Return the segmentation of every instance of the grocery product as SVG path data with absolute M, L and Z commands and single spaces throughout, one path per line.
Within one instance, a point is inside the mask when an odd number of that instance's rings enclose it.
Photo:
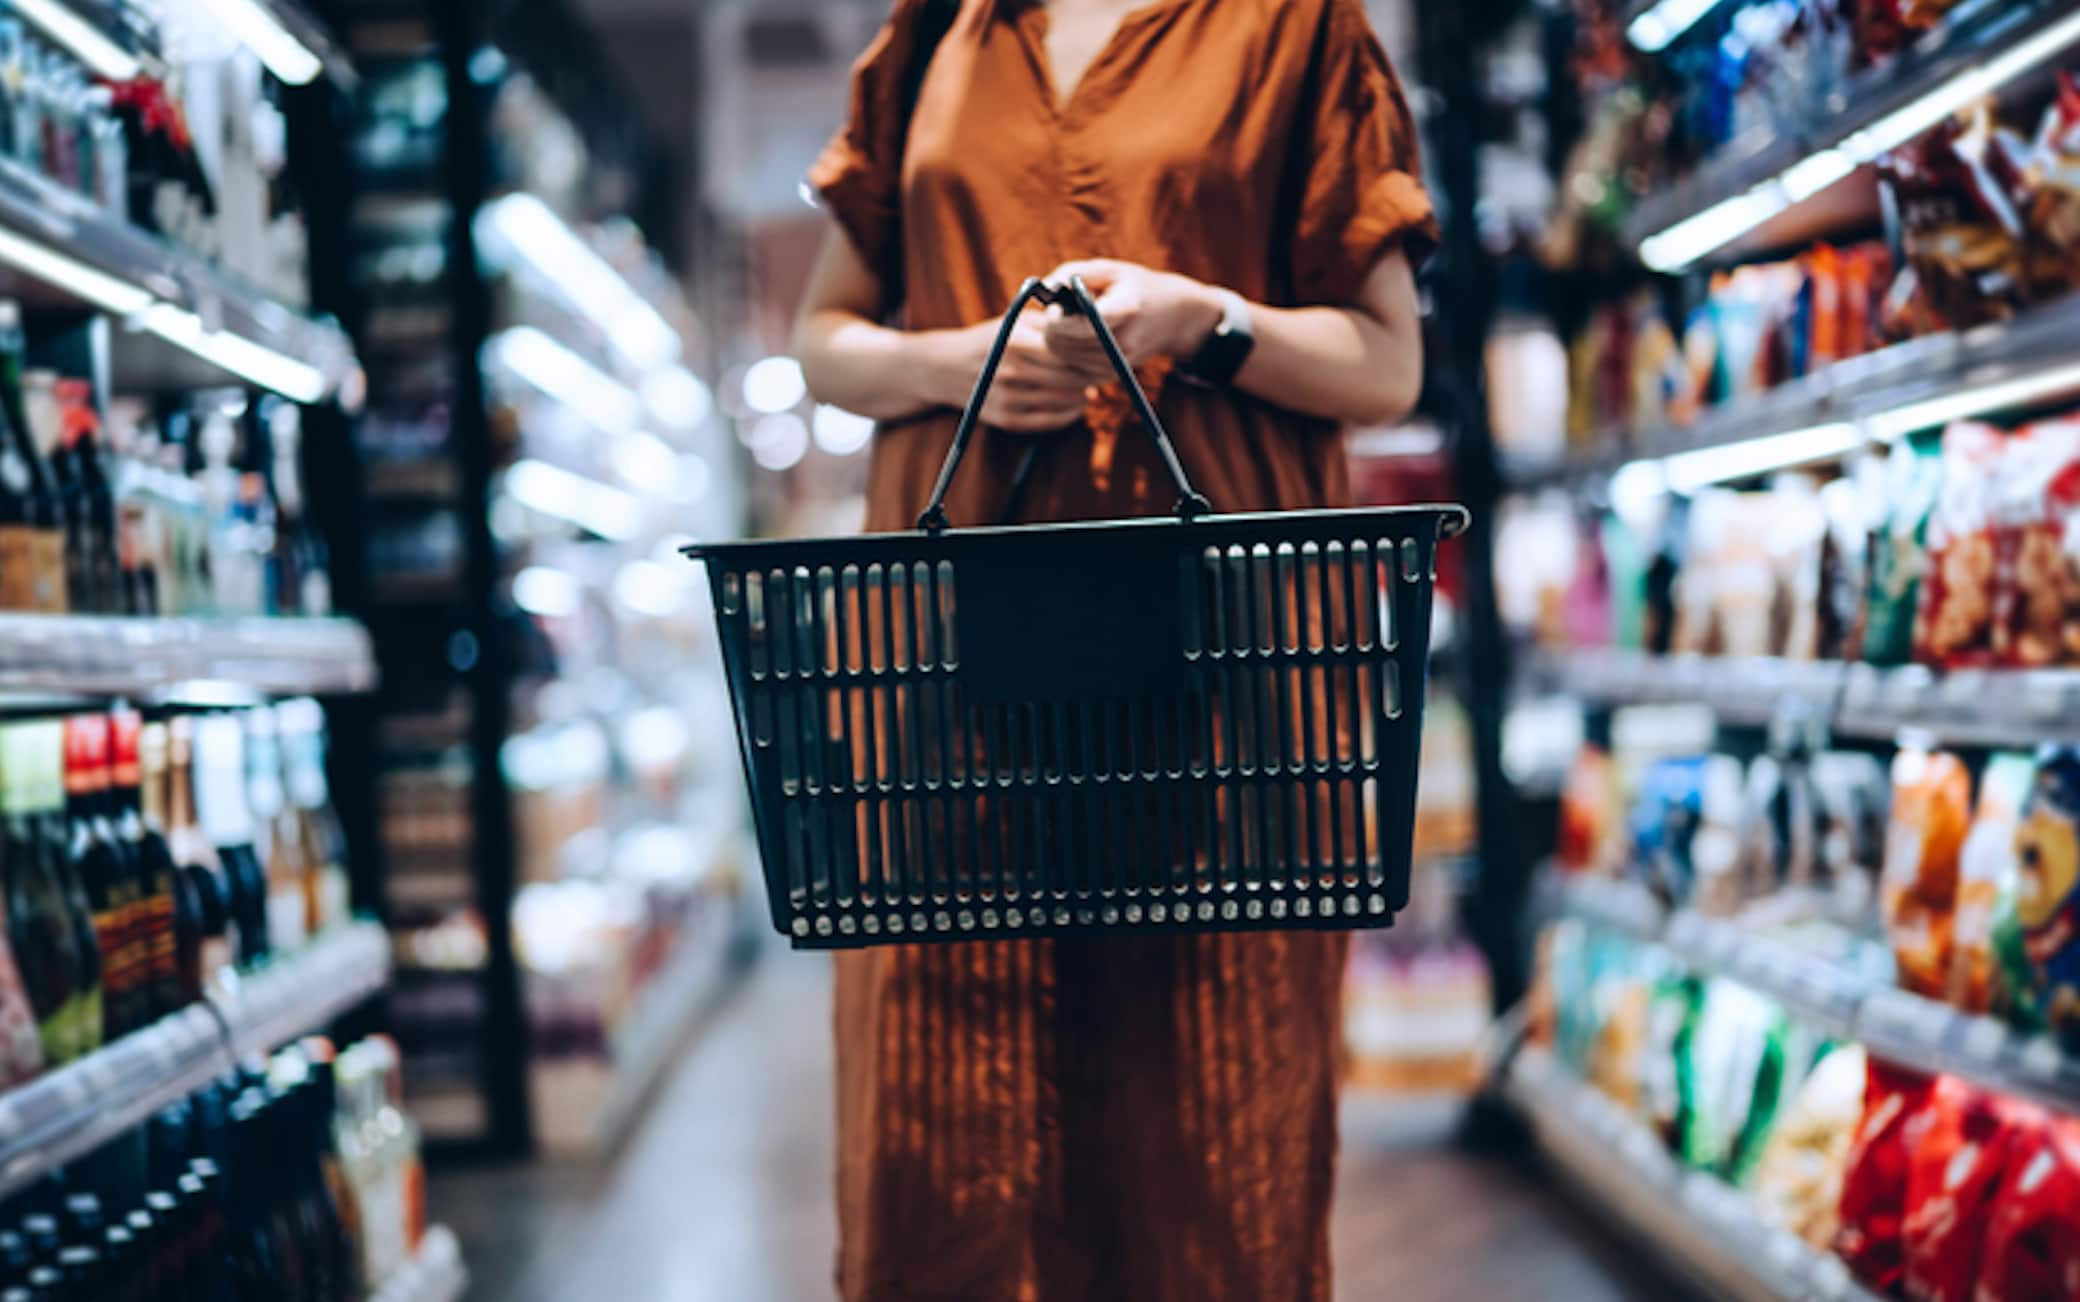
M 1823 1052 L 1787 1104 L 1763 1152 L 1754 1177 L 1757 1201 L 1773 1218 L 1816 1249 L 1831 1250 L 1838 1228 L 1843 1179 L 1851 1144 L 1860 1118 L 1867 1070 L 1866 1056 L 1860 1045 L 1834 1045 Z
M 2039 759 L 2024 809 L 2016 846 L 2017 868 L 2016 909 L 2032 971 L 2036 999 L 2048 1023 L 2069 1043 L 2080 1043 L 2080 748 L 2049 746 Z
M 1560 796 L 1560 828 L 1556 850 L 1556 861 L 1564 868 L 1583 871 L 1614 871 L 1623 855 L 1619 834 L 1624 825 L 1623 799 L 1616 770 L 1608 750 L 1588 742 L 1579 748 L 1570 764 Z
M 1893 796 L 1880 889 L 1881 914 L 1898 965 L 1900 986 L 1917 993 L 1939 998 L 1948 987 L 1958 889 L 1959 858 L 1970 821 L 1971 775 L 1956 754 L 1908 748 L 1897 753 L 1892 767 Z
M 1912 656 L 1919 592 L 1928 564 L 1928 523 L 1940 486 L 1943 466 L 1939 441 L 1920 435 L 1903 440 L 1893 448 L 1885 469 L 1885 509 L 1871 535 L 1860 653 L 1862 660 L 1881 666 L 1907 663 Z
M 1859 1281 L 1882 1292 L 1894 1291 L 1904 1279 L 1905 1261 L 1902 1233 L 1907 1206 L 1907 1182 L 1912 1156 L 1909 1124 L 1925 1106 L 1935 1084 L 1930 1077 L 1870 1057 L 1867 1066 L 1862 1112 L 1845 1163 L 1835 1248 Z
M 2039 422 L 2014 436 L 1997 479 L 1993 507 L 1996 549 L 1992 606 L 1992 654 L 1998 664 L 2035 669 L 2080 658 L 2080 549 L 2080 418 Z
M 1919 588 L 1913 642 L 1916 661 L 1945 668 L 1985 665 L 1991 659 L 1995 570 L 1994 497 L 2009 438 L 1995 426 L 1961 421 L 1945 429 L 1941 442 L 1941 485 L 1927 526 L 1927 572 Z
M 1743 1184 L 1761 1157 L 1762 1145 L 1785 1087 L 1787 1026 L 1781 1012 L 1766 999 L 1738 983 L 1718 980 L 1708 982 L 1690 1033 L 1679 1051 L 1687 1064 L 1691 1103 L 1681 1138 L 1680 1158 L 1688 1165 Z
M 1988 164 L 1996 125 L 1992 105 L 1982 104 L 1880 160 L 1879 176 L 1890 197 L 1889 210 L 1899 214 L 1899 239 L 1908 266 L 1887 294 L 1887 332 L 1901 338 L 1946 328 L 1963 328 L 2010 316 L 2025 301 L 2023 216 Z
M 2060 73 L 2058 90 L 2044 114 L 2033 140 L 2024 174 L 2025 216 L 2029 239 L 2029 288 L 2040 299 L 2071 289 L 2080 273 L 2075 266 L 2080 256 L 2080 74 L 2069 71 Z
M 1821 883 L 1832 899 L 1838 916 L 1859 921 L 1874 911 L 1889 814 L 1889 784 L 1885 768 L 1876 757 L 1861 752 L 1827 752 L 1815 756 L 1810 769 L 1819 828 L 1816 840 Z
M 2035 765 L 2028 755 L 2007 753 L 1992 755 L 1983 771 L 1972 825 L 1959 855 L 1959 879 L 1953 923 L 1953 952 L 1946 998 L 1955 1005 L 1973 1012 L 1989 1012 L 1996 1004 L 1996 984 L 2000 976 L 1994 950 L 1995 921 L 2004 898 L 2012 899 L 2016 883 L 2016 834 Z
M 1920 1302 L 1971 1302 L 1987 1217 L 2009 1160 L 2014 1136 L 2013 1106 L 1952 1077 L 1942 1077 L 1936 1081 L 1925 1108 L 1909 1123 L 1905 1210 L 1901 1228 L 1905 1295 Z
M 1986 1219 L 1974 1294 L 1976 1302 L 2033 1302 L 2080 1297 L 2080 1125 L 2068 1118 L 2025 1117 L 2017 1122 L 2004 1175 Z

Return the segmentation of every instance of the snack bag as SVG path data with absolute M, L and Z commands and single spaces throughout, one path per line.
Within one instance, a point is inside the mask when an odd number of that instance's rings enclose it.
M 1755 1141 L 1774 1113 L 1782 1083 L 1785 1056 L 1782 1016 L 1764 997 L 1732 981 L 1712 980 L 1706 984 L 1700 1010 L 1686 1045 L 1692 1104 L 1677 1156 L 1688 1166 L 1739 1181 L 1760 1151 Z
M 1873 1058 L 1868 1061 L 1862 1112 L 1846 1158 L 1834 1248 L 1860 1281 L 1879 1292 L 1891 1292 L 1903 1281 L 1905 1264 L 1902 1236 L 1911 1153 L 1909 1123 L 1920 1114 L 1934 1088 L 1932 1078 Z
M 2050 1028 L 2069 1044 L 2080 1044 L 2080 749 L 2056 745 L 2042 752 L 2023 812 L 2017 839 L 2017 913 L 2030 962 L 2037 1001 Z
M 1942 484 L 1927 529 L 1929 572 L 1919 591 L 1914 630 L 1914 657 L 1919 663 L 1946 668 L 1983 665 L 1991 659 L 1995 580 L 1994 501 L 2008 436 L 1994 426 L 1959 421 L 1942 434 Z
M 1896 959 L 1900 987 L 1915 993 L 1940 998 L 1948 986 L 1951 965 L 1959 858 L 1970 820 L 1970 776 L 1965 766 L 1955 754 L 1903 748 L 1894 759 L 1892 809 L 1880 885 L 1880 912 Z
M 1887 510 L 1871 534 L 1861 648 L 1861 659 L 1876 665 L 1907 664 L 1914 646 L 1914 628 L 1921 584 L 1928 565 L 1927 540 L 1928 521 L 1940 488 L 1943 467 L 1939 440 L 1925 435 L 1902 440 L 1888 457 L 1884 478 Z
M 1573 871 L 1615 871 L 1619 855 L 1613 852 L 1618 830 L 1623 824 L 1623 808 L 1616 772 L 1608 751 L 1592 743 L 1586 743 L 1577 750 L 1564 782 L 1559 801 L 1560 825 L 1555 858 L 1562 868 Z
M 1879 161 L 1879 176 L 1897 220 L 1899 245 L 1914 276 L 1916 303 L 1900 306 L 1913 329 L 1931 322 L 1956 329 L 2008 318 L 2024 298 L 2025 226 L 2012 198 L 1993 173 L 1991 162 L 1995 128 L 1993 104 L 1983 103 Z
M 1991 945 L 1994 967 L 1994 976 L 1991 993 L 1991 1011 L 1998 1017 L 2021 1030 L 2032 1032 L 2043 1031 L 2045 1023 L 2037 990 L 2035 973 L 2017 906 L 2018 871 L 2011 880 L 2009 888 L 1997 898 L 1992 925 Z
M 2033 1302 L 2080 1298 L 2080 1125 L 2069 1119 L 2023 1114 L 2018 1119 L 2005 1172 L 1986 1221 L 1974 1302 Z
M 2032 669 L 2080 659 L 2080 540 L 2080 419 L 2041 422 L 2010 439 L 1994 503 L 1996 560 L 1992 639 L 1993 658 L 2002 665 Z
M 1911 1147 L 1901 1236 L 1906 1296 L 1919 1302 L 1971 1302 L 1989 1210 L 2008 1163 L 2016 1128 L 2010 1120 L 2010 1105 L 1951 1077 L 1939 1077 L 1925 1108 L 1909 1127 Z
M 2062 71 L 2057 95 L 2049 106 L 2032 145 L 2023 180 L 2029 241 L 2029 289 L 2040 300 L 2071 290 L 2080 279 L 2080 75 Z
M 1758 1164 L 1754 1185 L 1758 1201 L 1771 1217 L 1818 1250 L 1831 1250 L 1837 1234 L 1844 1176 L 1851 1145 L 1861 1114 L 1867 1067 L 1864 1049 L 1852 1044 L 1834 1046 L 1824 1051 L 1783 1112 Z
M 1812 779 L 1818 819 L 1817 856 L 1820 884 L 1833 900 L 1835 917 L 1858 921 L 1873 917 L 1886 837 L 1889 808 L 1889 780 L 1884 765 L 1875 757 L 1861 752 L 1825 752 L 1813 758 Z
M 1953 1005 L 1974 1013 L 1994 1010 L 1999 972 L 1994 946 L 1995 919 L 2004 896 L 2012 899 L 2016 882 L 2016 835 L 2034 771 L 2034 761 L 2027 755 L 2008 753 L 1991 756 L 1981 777 L 1980 791 L 1972 825 L 1960 854 L 1958 891 L 1953 923 L 1953 952 L 1946 998 Z

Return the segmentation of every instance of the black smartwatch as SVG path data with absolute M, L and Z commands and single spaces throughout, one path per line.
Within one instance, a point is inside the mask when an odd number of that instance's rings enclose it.
M 1216 289 L 1223 306 L 1222 317 L 1209 336 L 1196 351 L 1180 363 L 1180 372 L 1184 378 L 1207 387 L 1225 387 L 1231 384 L 1254 349 L 1253 319 L 1249 304 L 1241 295 L 1226 289 Z

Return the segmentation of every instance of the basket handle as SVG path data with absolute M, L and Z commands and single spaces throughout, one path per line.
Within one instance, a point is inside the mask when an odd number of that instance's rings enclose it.
M 1066 286 L 1054 287 L 1037 278 L 1026 279 L 1004 318 L 962 416 L 929 502 L 917 521 L 918 530 L 935 535 L 949 528 L 943 503 L 971 441 L 983 407 L 1016 324 L 1025 307 L 1035 302 L 1062 307 L 1069 315 L 1081 315 L 1089 321 L 1142 424 L 1152 438 L 1180 495 L 1174 511 L 1186 523 L 1213 510 L 1207 499 L 1193 488 L 1171 441 L 1081 277 L 1072 277 Z

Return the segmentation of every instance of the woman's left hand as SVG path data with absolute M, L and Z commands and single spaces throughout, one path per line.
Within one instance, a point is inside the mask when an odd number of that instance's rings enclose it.
M 1186 356 L 1198 350 L 1222 319 L 1223 307 L 1213 288 L 1185 276 L 1122 261 L 1099 259 L 1066 263 L 1045 278 L 1050 285 L 1066 285 L 1071 278 L 1081 276 L 1130 366 L 1138 367 L 1154 358 Z M 1046 341 L 1051 352 L 1095 383 L 1110 383 L 1117 378 L 1094 332 L 1082 317 L 1069 315 L 1056 306 L 1047 314 Z

